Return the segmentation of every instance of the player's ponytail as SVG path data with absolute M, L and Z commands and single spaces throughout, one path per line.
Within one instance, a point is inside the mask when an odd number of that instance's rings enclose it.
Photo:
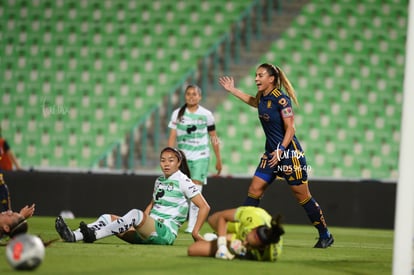
M 280 238 L 280 236 L 284 234 L 285 233 L 283 228 L 281 224 L 281 219 L 282 219 L 281 215 L 277 215 L 279 216 L 272 218 L 271 223 L 271 232 L 269 238 L 271 239 L 271 243 L 275 243 L 279 242 Z
M 179 122 L 182 118 L 185 112 L 185 110 L 187 106 L 186 102 L 179 110 L 177 118 L 177 122 Z
M 290 98 L 291 98 L 296 105 L 299 106 L 299 103 L 297 99 L 295 91 L 291 83 L 284 72 L 278 67 L 276 65 L 275 68 L 278 72 L 279 78 L 279 88 L 278 86 L 279 90 L 281 85 L 282 85 Z
M 191 173 L 188 164 L 187 159 L 185 154 L 182 150 L 178 149 L 178 150 L 182 157 L 181 159 L 181 163 L 179 169 L 186 175 L 191 179 Z
M 278 243 L 280 239 L 281 235 L 285 233 L 283 228 L 282 228 L 280 220 L 281 220 L 281 216 L 280 215 L 276 216 L 278 217 L 272 218 L 270 227 L 264 225 L 260 226 L 256 229 L 257 235 L 263 245 L 267 245 L 273 243 Z

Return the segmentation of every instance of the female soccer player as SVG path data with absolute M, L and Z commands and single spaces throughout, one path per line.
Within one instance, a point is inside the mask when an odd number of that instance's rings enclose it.
M 113 235 L 115 235 L 127 242 L 134 244 L 155 244 L 172 245 L 176 239 L 178 230 L 186 220 L 189 206 L 187 200 L 190 199 L 200 210 L 192 234 L 193 240 L 204 240 L 199 232 L 208 215 L 210 208 L 208 204 L 196 186 L 189 178 L 190 175 L 185 156 L 181 151 L 171 147 L 166 147 L 161 151 L 160 158 L 160 164 L 163 175 L 156 179 L 152 199 L 144 211 L 133 209 L 121 217 L 110 214 L 105 214 L 100 216 L 97 221 L 87 225 L 81 221 L 79 230 L 71 231 L 60 215 L 56 220 L 55 227 L 61 238 L 67 242 L 73 242 L 83 240 L 84 242 L 91 243 L 98 239 L 104 238 Z
M 277 176 L 284 177 L 288 183 L 299 204 L 302 205 L 312 223 L 317 229 L 319 233 L 319 239 L 314 248 L 326 248 L 332 245 L 334 240 L 327 227 L 321 208 L 311 194 L 308 185 L 308 180 L 306 158 L 299 142 L 295 135 L 294 118 L 294 114 L 292 109 L 291 100 L 298 104 L 295 92 L 289 80 L 281 69 L 271 64 L 264 63 L 257 68 L 255 77 L 256 85 L 258 90 L 255 97 L 241 91 L 234 86 L 234 78 L 226 76 L 219 78 L 220 84 L 229 92 L 247 104 L 258 109 L 258 116 L 266 137 L 265 151 L 256 170 L 248 191 L 248 195 L 243 205 L 258 206 L 261 198 L 267 188 L 274 180 Z M 285 90 L 287 95 L 282 92 L 282 85 Z
M 168 146 L 174 147 L 176 143 L 178 148 L 184 152 L 187 158 L 192 177 L 191 178 L 197 185 L 201 193 L 203 184 L 207 184 L 207 179 L 209 167 L 210 153 L 208 135 L 210 138 L 216 158 L 216 165 L 217 175 L 221 173 L 222 165 L 218 139 L 215 129 L 214 117 L 210 111 L 199 105 L 202 97 L 201 89 L 195 85 L 188 85 L 185 90 L 185 103 L 181 108 L 177 109 L 173 112 L 168 126 L 170 131 Z M 192 203 L 190 203 L 189 217 L 186 232 L 191 233 L 197 219 L 198 208 Z
M 34 214 L 35 208 L 35 203 L 30 206 L 27 205 L 20 210 L 20 212 L 14 212 L 10 210 L 1 212 L 0 215 L 0 238 L 7 236 L 12 237 L 18 234 L 27 232 L 28 227 L 26 219 L 30 218 Z
M 285 234 L 280 222 L 280 216 L 273 218 L 262 208 L 249 206 L 242 206 L 237 208 L 220 211 L 215 213 L 209 217 L 208 221 L 213 230 L 217 232 L 218 236 L 217 241 L 198 241 L 192 244 L 188 249 L 188 256 L 208 256 L 222 259 L 231 260 L 235 257 L 261 261 L 276 261 L 282 250 L 282 242 L 281 235 Z

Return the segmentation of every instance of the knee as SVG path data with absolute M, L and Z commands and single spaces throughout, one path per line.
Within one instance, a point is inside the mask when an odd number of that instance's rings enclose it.
M 125 215 L 133 215 L 131 216 L 139 218 L 143 216 L 143 212 L 141 210 L 137 209 L 132 209 Z
M 103 214 L 97 219 L 103 222 L 105 226 L 107 224 L 108 224 L 117 218 L 114 217 L 110 214 Z
M 256 176 L 255 176 L 252 181 L 249 187 L 248 192 L 253 195 L 257 197 L 261 197 L 266 189 L 268 185 L 268 183 L 262 179 Z

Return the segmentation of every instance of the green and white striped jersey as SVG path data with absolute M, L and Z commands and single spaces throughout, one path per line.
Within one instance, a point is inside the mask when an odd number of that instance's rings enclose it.
M 189 205 L 187 199 L 190 199 L 199 194 L 200 192 L 196 185 L 182 172 L 179 170 L 168 178 L 162 176 L 158 177 L 155 183 L 153 194 L 154 205 L 150 213 L 151 217 L 163 223 L 170 228 L 173 233 L 177 235 L 178 230 L 186 220 L 189 209 Z
M 189 112 L 187 108 L 184 114 L 180 121 L 177 121 L 179 109 L 173 111 L 168 127 L 177 131 L 177 147 L 184 151 L 188 160 L 195 160 L 209 157 L 210 153 L 209 144 L 209 136 L 207 127 L 215 124 L 213 115 L 210 111 L 200 105 L 194 113 Z

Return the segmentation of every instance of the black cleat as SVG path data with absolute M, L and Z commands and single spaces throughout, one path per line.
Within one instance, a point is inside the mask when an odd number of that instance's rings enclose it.
M 59 234 L 62 239 L 66 242 L 75 242 L 75 236 L 74 234 L 67 225 L 64 220 L 61 216 L 58 216 L 55 221 L 55 228 L 56 230 Z
M 83 241 L 86 243 L 92 243 L 97 240 L 96 239 L 95 230 L 92 228 L 87 227 L 87 225 L 83 222 L 81 222 L 79 227 L 81 232 L 83 236 Z
M 314 245 L 314 248 L 327 248 L 333 244 L 334 243 L 334 239 L 332 233 L 329 238 L 319 238 L 318 242 Z

